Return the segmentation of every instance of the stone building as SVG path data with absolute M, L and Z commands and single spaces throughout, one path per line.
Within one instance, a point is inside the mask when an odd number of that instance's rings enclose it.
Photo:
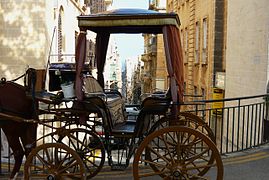
M 118 92 L 122 92 L 122 78 L 121 71 L 122 73 L 121 62 L 119 56 L 119 54 L 117 44 L 113 37 L 110 37 L 110 41 L 108 47 L 106 59 L 106 63 L 104 69 L 105 88 L 108 89 L 115 89 L 120 91 Z
M 212 99 L 214 87 L 218 86 L 217 82 L 219 82 L 217 78 L 225 72 L 225 51 L 224 47 L 225 42 L 226 16 L 226 6 L 224 0 L 166 0 L 166 7 L 161 6 L 162 1 L 158 0 L 151 0 L 149 6 L 150 9 L 160 11 L 166 9 L 166 12 L 173 12 L 178 14 L 181 22 L 180 31 L 184 57 L 184 64 L 185 94 L 191 96 L 185 96 L 185 101 L 198 99 L 192 97 L 200 96 L 204 99 Z M 155 90 L 163 90 L 167 89 L 168 85 L 164 54 L 163 40 L 161 35 L 155 36 L 147 35 L 145 38 L 145 53 L 142 57 L 142 59 L 145 63 L 145 79 L 144 77 L 145 86 L 144 91 L 149 93 Z M 152 46 L 151 42 L 154 42 L 155 47 Z M 151 51 L 155 48 L 156 52 Z M 225 87 L 217 87 L 223 89 Z
M 141 89 L 141 93 L 146 97 L 148 93 L 149 94 L 158 91 L 166 91 L 168 88 L 168 76 L 165 59 L 164 48 L 164 44 L 162 34 L 158 35 L 154 34 L 145 34 L 143 35 L 144 39 L 144 54 L 142 54 L 141 59 L 144 63 L 144 67 L 143 72 L 141 76 L 141 79 L 143 83 Z M 165 5 L 164 1 L 158 0 L 153 0 L 149 1 L 149 9 L 157 11 L 165 11 Z
M 266 93 L 266 88 L 268 84 L 268 45 L 268 33 L 269 35 L 268 24 L 269 14 L 267 9 L 269 2 L 265 0 L 257 2 L 249 0 L 245 1 L 208 0 L 167 0 L 167 12 L 177 12 L 181 21 L 181 31 L 182 43 L 184 48 L 185 64 L 185 68 L 186 94 L 201 95 L 206 99 L 212 99 L 213 88 L 219 88 L 225 91 L 225 98 L 255 95 Z
M 269 13 L 268 9 L 269 5 L 269 0 L 263 0 L 256 1 L 248 0 L 241 0 L 239 1 L 229 1 L 227 9 L 227 28 L 226 63 L 226 78 L 225 93 L 226 97 L 234 97 L 258 95 L 268 93 L 267 86 L 268 88 L 269 72 Z
M 76 38 L 79 31 L 76 17 L 81 14 L 85 13 L 84 1 L 80 0 L 55 0 L 51 1 L 37 0 L 23 0 L 19 1 L 0 1 L 0 25 L 0 69 L 1 67 L 0 76 L 3 77 L 7 77 L 7 79 L 14 79 L 25 72 L 26 68 L 30 67 L 38 69 L 45 69 L 48 61 L 54 62 L 61 61 L 73 62 L 74 60 Z
M 74 62 L 75 47 L 76 39 L 79 32 L 76 16 L 86 13 L 87 8 L 84 5 L 84 1 L 80 0 L 52 0 L 48 1 L 42 0 L 23 0 L 17 1 L 8 0 L 4 1 L 0 1 L 0 77 L 6 77 L 7 80 L 11 80 L 18 77 L 24 73 L 28 67 L 45 70 L 48 62 Z M 1 156 L 9 156 L 9 152 L 7 143 L 5 136 L 1 135 Z M 38 131 L 38 137 L 42 136 L 42 131 L 51 131 L 51 129 L 40 128 Z M 38 79 L 37 84 L 42 82 L 43 79 Z M 23 78 L 18 82 L 23 84 Z
M 111 5 L 113 1 L 111 0 L 88 0 L 88 5 L 90 9 L 91 13 L 92 14 L 93 14 L 105 11 L 107 10 L 107 7 Z
M 224 46 L 225 42 L 226 6 L 224 0 L 167 0 L 167 12 L 175 12 L 179 15 L 181 22 L 180 30 L 182 43 L 184 51 L 184 64 L 185 94 L 195 96 L 199 95 L 203 97 L 203 99 L 212 99 L 213 89 L 216 85 L 216 74 L 225 72 Z M 193 100 L 192 98 L 188 100 Z

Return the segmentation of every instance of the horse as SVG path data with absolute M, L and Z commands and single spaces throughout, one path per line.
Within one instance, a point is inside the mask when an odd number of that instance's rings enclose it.
M 20 169 L 24 155 L 27 157 L 31 150 L 35 145 L 37 127 L 37 123 L 31 123 L 25 120 L 33 119 L 38 120 L 38 117 L 36 111 L 36 103 L 33 97 L 30 92 L 34 90 L 30 87 L 35 83 L 30 83 L 29 79 L 33 77 L 33 69 L 28 70 L 28 85 L 21 85 L 12 81 L 8 81 L 4 78 L 1 79 L 0 84 L 0 112 L 3 116 L 0 116 L 0 125 L 7 138 L 8 143 L 13 153 L 15 163 L 12 170 L 10 175 L 10 179 L 15 179 L 17 174 Z

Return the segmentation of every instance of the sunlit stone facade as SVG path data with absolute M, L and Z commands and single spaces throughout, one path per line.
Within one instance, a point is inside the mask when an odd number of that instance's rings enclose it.
M 74 0 L 53 0 L 49 1 L 41 0 L 27 0 L 13 1 L 0 1 L 0 58 L 0 76 L 9 79 L 17 77 L 25 72 L 26 68 L 30 67 L 38 69 L 45 69 L 48 59 L 52 62 L 63 61 L 74 61 L 75 41 L 77 35 L 79 31 L 76 17 L 85 12 L 84 1 Z

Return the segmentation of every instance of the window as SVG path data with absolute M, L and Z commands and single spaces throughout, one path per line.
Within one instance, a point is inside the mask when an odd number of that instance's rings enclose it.
M 198 89 L 197 86 L 194 86 L 194 100 L 198 100 L 197 97 L 198 93 Z
M 199 35 L 200 31 L 199 32 L 200 28 L 199 30 L 200 27 L 199 22 L 196 22 L 196 26 L 195 31 L 196 29 L 195 34 L 195 63 L 198 64 L 199 62 L 199 57 L 200 53 L 199 55 L 200 51 L 199 52 L 200 45 L 200 33 Z
M 185 28 L 184 43 L 184 56 L 185 54 L 184 59 L 184 63 L 188 63 L 188 30 L 189 29 Z
M 202 54 L 202 64 L 207 64 L 208 54 L 208 22 L 206 18 L 204 18 L 203 21 L 203 32 L 202 36 L 203 34 L 202 40 L 203 38 Z
M 205 99 L 206 99 L 205 89 L 203 88 L 201 88 L 202 98 Z

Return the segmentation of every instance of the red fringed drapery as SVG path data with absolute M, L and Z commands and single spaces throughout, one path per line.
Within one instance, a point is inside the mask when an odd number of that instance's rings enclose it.
M 170 84 L 171 91 L 173 104 L 183 103 L 184 83 L 184 76 L 183 67 L 184 69 L 183 61 L 182 50 L 179 32 L 177 28 L 174 26 L 164 26 L 163 29 L 163 33 L 165 50 L 167 66 L 168 73 L 171 81 Z M 178 110 L 174 104 L 173 110 L 173 112 L 174 110 L 176 115 Z

